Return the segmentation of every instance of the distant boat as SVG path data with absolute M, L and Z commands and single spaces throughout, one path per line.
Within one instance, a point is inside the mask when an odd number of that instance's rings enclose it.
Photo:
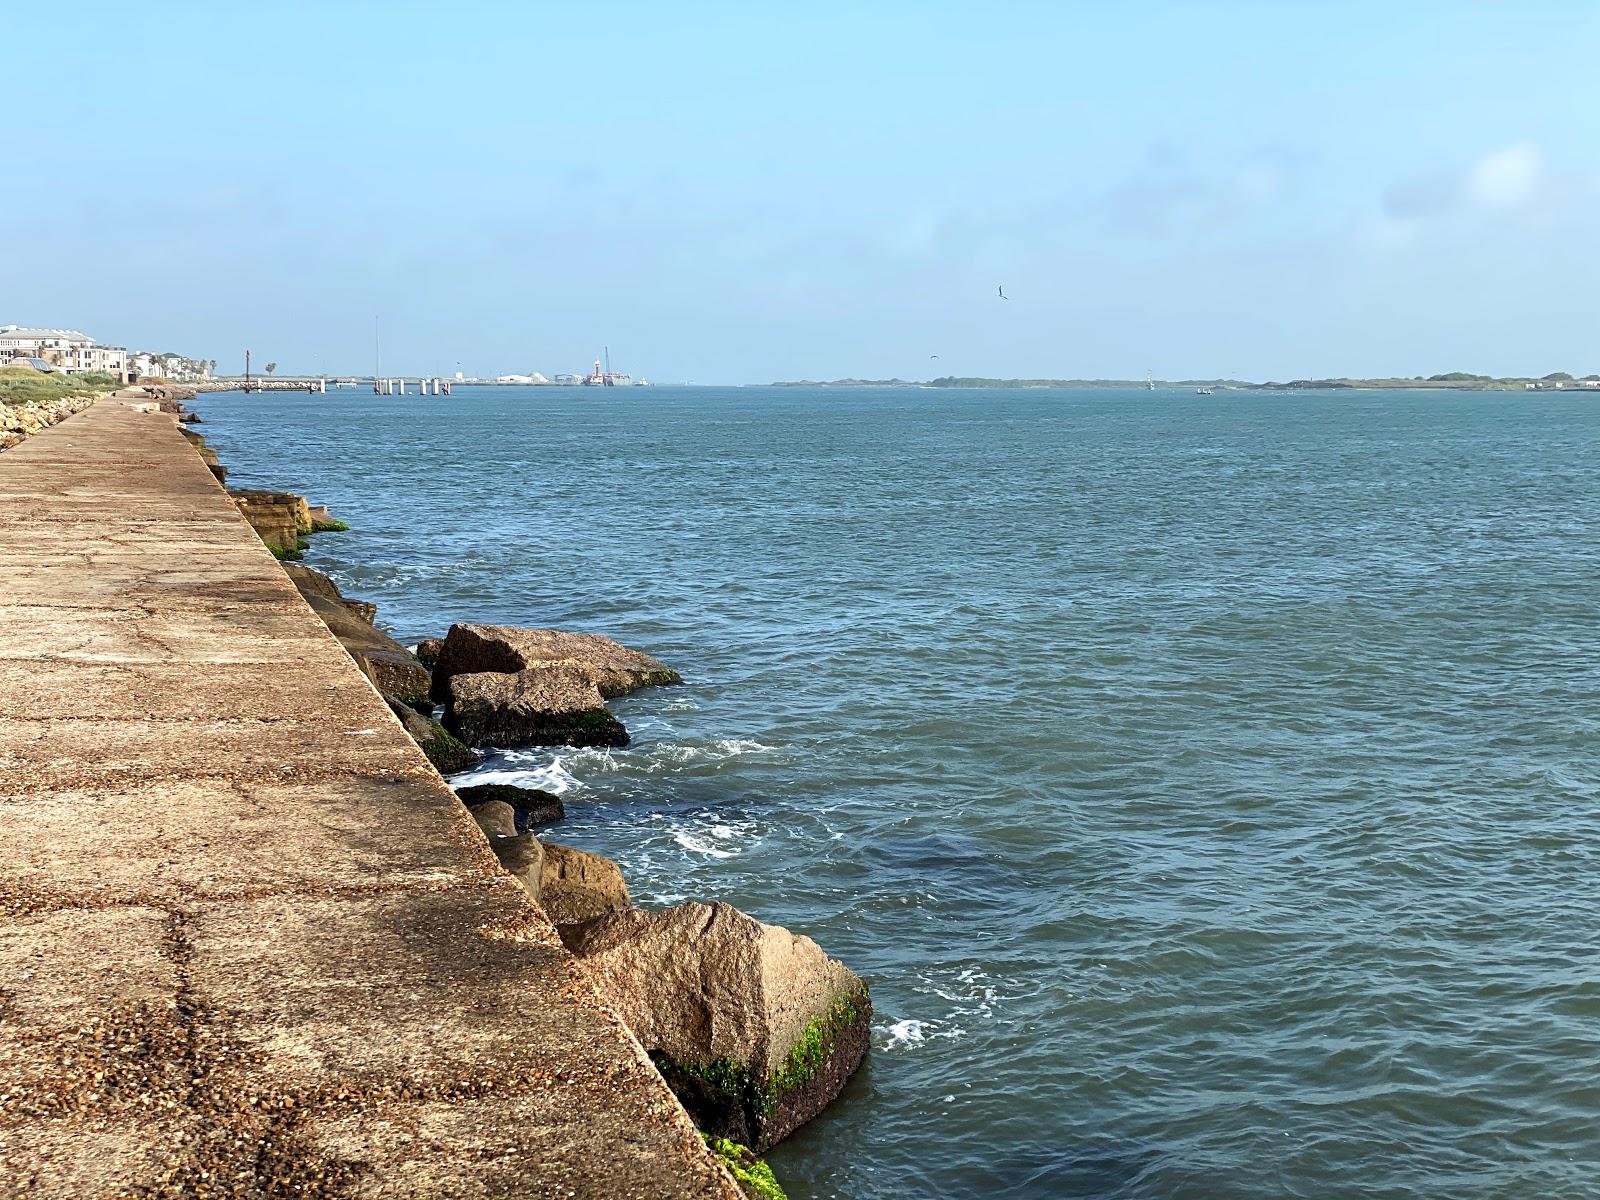
M 1152 379 L 1151 372 L 1147 369 L 1146 390 L 1155 390 L 1155 386 Z
M 1203 386 L 1195 389 L 1197 394 L 1202 395 L 1208 395 L 1213 394 L 1213 388 Z

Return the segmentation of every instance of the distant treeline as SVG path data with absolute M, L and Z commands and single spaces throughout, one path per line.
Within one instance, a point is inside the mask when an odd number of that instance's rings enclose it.
M 801 380 L 797 381 L 776 381 L 769 385 L 776 387 L 846 387 L 893 386 L 928 386 L 914 381 L 903 380 L 898 378 L 873 380 L 869 379 L 846 378 L 828 381 Z
M 1537 377 L 1498 377 L 1462 372 L 1450 372 L 1428 376 L 1370 378 L 1337 377 L 1297 379 L 1259 383 L 1230 379 L 1155 380 L 1154 387 L 1209 387 L 1245 390 L 1410 389 L 1523 390 L 1530 386 L 1543 389 L 1571 383 L 1586 385 L 1600 384 L 1600 375 L 1576 376 L 1560 371 Z M 1014 389 L 1023 388 L 1146 388 L 1147 380 L 1111 379 L 1036 379 L 945 376 L 922 382 L 898 379 L 865 379 L 849 378 L 826 381 L 782 381 L 771 384 L 775 387 L 905 387 Z
M 927 386 L 945 388 L 1110 388 L 1147 387 L 1147 381 L 1119 379 L 1014 379 L 971 377 L 942 377 L 928 381 Z M 1172 381 L 1154 381 L 1155 385 L 1163 387 L 1178 386 L 1249 387 L 1253 385 L 1240 381 L 1224 379 L 1188 379 Z
M 873 380 L 849 378 L 826 381 L 778 381 L 770 385 L 776 387 L 849 387 L 888 386 L 951 388 L 1106 388 L 1146 387 L 1146 381 L 1113 379 L 1039 379 L 960 377 L 941 377 L 923 382 L 903 380 L 898 378 Z M 1193 379 L 1173 381 L 1156 381 L 1158 386 L 1215 386 L 1243 388 L 1257 386 L 1242 381 L 1215 379 Z
M 1545 389 L 1568 383 L 1592 384 L 1600 382 L 1600 375 L 1588 375 L 1578 378 L 1566 372 L 1555 372 L 1539 377 L 1499 377 L 1463 372 L 1449 372 L 1425 377 L 1349 378 L 1297 379 L 1284 382 L 1271 382 L 1250 386 L 1260 389 L 1280 390 L 1305 389 L 1388 389 L 1525 390 L 1529 387 Z

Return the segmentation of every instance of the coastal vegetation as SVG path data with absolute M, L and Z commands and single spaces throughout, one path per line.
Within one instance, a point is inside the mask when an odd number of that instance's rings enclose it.
M 89 373 L 70 375 L 60 372 L 42 372 L 27 366 L 0 366 L 0 403 L 16 405 L 48 402 L 78 396 L 86 396 L 111 390 L 118 386 L 118 379 L 111 374 Z

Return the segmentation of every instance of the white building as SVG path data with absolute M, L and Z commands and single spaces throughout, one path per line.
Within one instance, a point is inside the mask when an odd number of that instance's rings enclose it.
M 34 328 L 6 325 L 0 327 L 0 362 L 32 357 L 45 360 L 66 373 L 103 372 L 124 375 L 129 371 L 127 351 L 122 348 L 97 345 L 91 337 L 77 330 Z

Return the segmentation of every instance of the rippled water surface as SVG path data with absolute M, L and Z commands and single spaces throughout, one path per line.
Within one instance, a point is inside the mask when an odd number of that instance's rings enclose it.
M 839 1104 L 772 1155 L 793 1197 L 1587 1197 L 1600 1195 L 1600 659 L 1600 397 L 1398 393 L 1289 396 L 1149 392 L 461 389 L 453 398 L 203 397 L 204 430 L 243 484 L 288 486 L 331 504 L 354 531 L 316 539 L 311 556 L 405 640 L 469 619 L 603 631 L 666 658 L 689 682 L 615 703 L 636 739 L 627 751 L 505 754 L 484 775 L 561 787 L 570 812 L 559 839 L 617 857 L 641 902 L 720 897 L 816 939 L 871 981 L 879 1015 L 872 1056 Z

